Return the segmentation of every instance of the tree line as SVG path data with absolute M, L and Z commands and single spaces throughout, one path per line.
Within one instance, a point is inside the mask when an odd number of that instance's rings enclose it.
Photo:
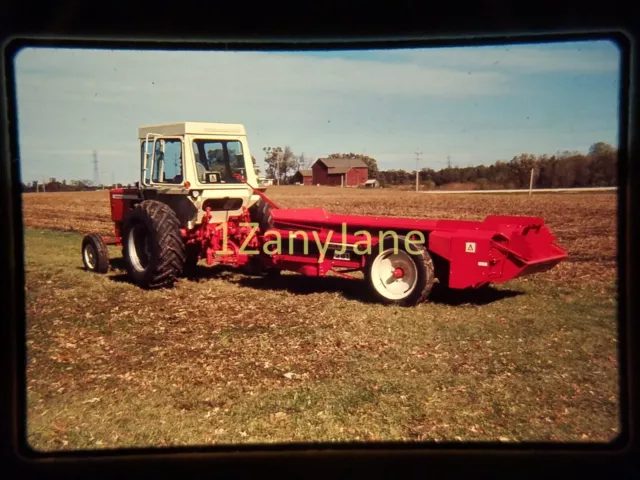
M 567 151 L 551 155 L 536 155 L 524 153 L 514 157 L 509 161 L 498 161 L 488 166 L 483 165 L 470 167 L 448 167 L 437 170 L 425 167 L 418 172 L 420 186 L 427 189 L 443 187 L 454 184 L 463 184 L 472 185 L 480 189 L 511 189 L 528 188 L 533 168 L 533 187 L 539 188 L 609 187 L 617 185 L 617 150 L 609 144 L 602 142 L 592 144 L 587 154 Z M 294 176 L 299 170 L 310 169 L 315 160 L 303 154 L 296 155 L 290 147 L 265 147 L 266 178 L 279 179 L 281 184 L 292 183 Z M 416 172 L 399 169 L 379 170 L 376 158 L 356 153 L 331 153 L 328 158 L 348 158 L 361 159 L 367 165 L 369 178 L 378 180 L 382 186 L 404 186 L 415 185 Z M 115 187 L 112 185 L 95 185 L 89 180 L 58 181 L 54 177 L 43 185 L 46 192 L 94 190 Z M 37 182 L 23 185 L 23 192 L 36 192 Z M 117 184 L 120 188 L 133 186 Z M 252 157 L 254 165 L 257 161 Z
M 131 188 L 133 184 L 115 184 L 95 185 L 91 180 L 72 180 L 68 181 L 64 179 L 60 181 L 55 178 L 51 178 L 44 182 L 39 182 L 35 181 L 22 184 L 22 192 L 34 192 L 38 191 L 53 192 L 90 191 L 114 188 L 119 188 L 126 187 Z
M 568 188 L 616 186 L 618 181 L 617 174 L 617 150 L 609 144 L 599 142 L 592 145 L 587 153 L 565 151 L 554 155 L 536 155 L 524 153 L 514 157 L 509 161 L 498 161 L 488 166 L 483 165 L 471 167 L 449 167 L 438 170 L 426 168 L 419 171 L 419 181 L 423 188 L 437 188 L 452 184 L 471 184 L 480 189 L 512 189 L 529 188 L 533 169 L 533 188 Z M 395 170 L 386 170 L 379 173 L 378 179 L 382 185 L 415 185 L 415 171 Z
M 617 150 L 611 145 L 604 142 L 598 142 L 591 145 L 588 152 L 566 151 L 551 155 L 537 155 L 526 153 L 515 156 L 509 161 L 497 161 L 493 164 L 468 167 L 449 166 L 438 170 L 427 168 L 419 170 L 418 175 L 421 188 L 428 189 L 444 187 L 455 184 L 464 184 L 480 189 L 517 189 L 529 187 L 533 169 L 533 188 L 542 188 L 608 187 L 617 185 Z M 310 169 L 314 160 L 302 154 L 297 156 L 290 147 L 264 147 L 267 178 L 280 179 L 281 184 L 293 183 L 295 172 L 304 169 Z M 416 172 L 399 169 L 379 170 L 376 158 L 356 153 L 331 153 L 328 158 L 338 157 L 360 159 L 367 165 L 369 178 L 378 180 L 382 186 L 415 186 Z

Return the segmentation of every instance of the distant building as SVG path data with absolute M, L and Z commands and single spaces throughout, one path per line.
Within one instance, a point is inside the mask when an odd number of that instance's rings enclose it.
M 326 185 L 352 187 L 356 187 L 364 184 L 368 179 L 368 166 L 360 159 L 338 158 L 323 158 L 317 160 L 312 167 L 312 181 L 313 185 Z
M 377 188 L 381 185 L 379 185 L 379 181 L 375 179 L 368 179 L 364 184 L 365 188 Z
M 260 186 L 272 186 L 274 182 L 274 179 L 260 178 L 258 179 L 259 185 Z
M 294 174 L 293 179 L 293 183 L 299 183 L 305 185 L 312 185 L 313 175 L 313 170 L 300 170 Z

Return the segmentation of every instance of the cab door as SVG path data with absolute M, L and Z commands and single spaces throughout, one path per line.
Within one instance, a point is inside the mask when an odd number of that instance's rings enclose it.
M 197 209 L 189 197 L 188 192 L 184 185 L 185 181 L 184 143 L 182 137 L 160 136 L 153 137 L 152 151 L 145 176 L 145 187 L 143 191 L 143 198 L 157 200 L 170 206 L 174 211 L 183 227 L 197 215 Z

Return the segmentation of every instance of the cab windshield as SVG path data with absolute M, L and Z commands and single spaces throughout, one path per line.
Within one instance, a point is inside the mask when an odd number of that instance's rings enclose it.
M 245 177 L 245 164 L 243 151 L 241 142 L 236 140 L 225 140 L 197 139 L 193 141 L 193 148 L 196 165 L 196 171 L 199 182 L 204 183 L 208 183 L 208 173 L 218 172 L 223 183 L 242 183 L 233 176 L 239 174 Z

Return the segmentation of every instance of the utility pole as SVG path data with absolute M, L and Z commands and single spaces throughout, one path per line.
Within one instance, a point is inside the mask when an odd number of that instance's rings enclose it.
M 93 152 L 93 162 L 94 166 L 93 171 L 94 180 L 94 184 L 96 187 L 100 184 L 98 165 L 98 159 L 97 152 L 95 149 Z
M 280 183 L 280 168 L 281 156 L 282 152 L 278 152 L 277 157 L 277 184 L 279 187 Z
M 447 156 L 447 167 L 450 168 L 451 168 L 451 163 L 450 156 L 451 155 Z
M 532 195 L 533 180 L 534 174 L 534 167 L 531 168 L 530 180 L 530 184 L 529 195 Z
M 419 158 L 422 153 L 421 151 L 417 151 L 416 153 L 415 151 L 416 159 L 416 192 L 420 191 L 419 190 L 419 173 L 418 168 Z

